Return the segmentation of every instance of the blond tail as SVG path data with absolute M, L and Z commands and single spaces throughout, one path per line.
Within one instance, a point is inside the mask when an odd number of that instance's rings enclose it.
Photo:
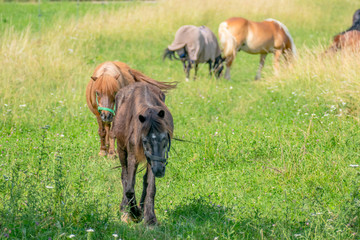
M 231 34 L 227 27 L 228 27 L 227 22 L 222 22 L 219 26 L 218 32 L 219 34 L 220 44 L 223 51 L 225 57 L 234 59 L 236 54 L 236 41 L 235 37 Z

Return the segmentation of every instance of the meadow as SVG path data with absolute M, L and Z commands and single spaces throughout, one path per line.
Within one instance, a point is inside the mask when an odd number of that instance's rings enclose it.
M 0 239 L 272 239 L 360 239 L 360 146 L 359 120 L 360 113 L 360 59 L 357 54 L 349 52 L 326 55 L 322 54 L 334 35 L 351 26 L 352 15 L 359 6 L 356 0 L 267 0 L 237 1 L 193 0 L 150 2 L 115 2 L 104 4 L 65 2 L 42 2 L 38 18 L 39 6 L 34 3 L 0 3 L 0 135 Z M 99 142 L 96 119 L 86 106 L 85 88 L 95 67 L 100 63 L 109 60 L 121 61 L 159 81 L 179 81 L 178 87 L 167 94 L 166 103 L 174 118 L 174 136 L 190 142 L 173 141 L 165 177 L 156 180 L 157 189 L 155 209 L 160 225 L 150 229 L 142 223 L 124 224 L 120 219 L 119 207 L 122 195 L 122 190 L 118 160 L 98 156 Z M 171 42 L 177 29 L 184 24 L 206 25 L 216 33 L 219 23 L 232 16 L 240 16 L 258 21 L 271 17 L 281 21 L 288 27 L 297 47 L 298 58 L 292 66 L 283 66 L 279 74 L 274 76 L 271 56 L 267 57 L 262 80 L 254 81 L 259 59 L 258 55 L 238 54 L 232 68 L 232 81 L 208 76 L 207 65 L 200 65 L 197 81 L 185 82 L 185 75 L 179 62 L 161 60 L 163 51 Z M 142 189 L 142 172 L 137 175 L 136 192 L 139 199 Z

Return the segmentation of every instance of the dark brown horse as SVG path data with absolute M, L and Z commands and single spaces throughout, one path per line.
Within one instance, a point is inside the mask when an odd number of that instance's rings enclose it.
M 119 157 L 122 169 L 121 177 L 123 189 L 123 196 L 120 208 L 123 214 L 121 220 L 127 222 L 130 220 L 137 222 L 141 221 L 143 215 L 146 224 L 152 225 L 158 223 L 154 211 L 154 200 L 156 191 L 155 182 L 155 177 L 163 177 L 165 174 L 165 168 L 171 143 L 171 139 L 173 134 L 173 119 L 171 114 L 165 104 L 165 94 L 157 87 L 144 83 L 135 83 L 120 90 L 116 96 L 116 100 L 117 112 L 112 127 L 111 134 L 116 137 Z M 137 206 L 134 188 L 136 172 L 139 164 L 147 161 L 146 173 L 143 178 L 143 190 L 140 202 L 140 207 Z
M 113 118 L 115 114 L 115 95 L 120 89 L 130 84 L 137 82 L 144 82 L 158 87 L 163 90 L 171 89 L 176 87 L 176 84 L 167 82 L 159 82 L 146 76 L 139 71 L 131 68 L 126 64 L 122 62 L 105 62 L 97 66 L 87 86 L 86 93 L 87 104 L 92 113 L 96 116 L 99 128 L 98 132 L 101 140 L 101 145 L 99 155 L 103 156 L 107 155 L 111 156 L 115 156 L 114 145 L 114 139 L 110 137 L 109 132 Z

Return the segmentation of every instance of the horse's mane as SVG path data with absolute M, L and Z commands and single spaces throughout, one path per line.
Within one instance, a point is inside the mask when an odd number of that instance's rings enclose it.
M 291 50 L 294 56 L 296 57 L 297 53 L 296 52 L 296 47 L 294 43 L 293 39 L 287 27 L 281 22 L 277 20 L 270 18 L 264 20 L 267 21 L 268 21 L 277 23 L 280 27 L 281 28 L 282 28 L 289 39 L 291 46 Z
M 120 87 L 119 82 L 113 77 L 107 74 L 103 74 L 97 78 L 94 84 L 94 88 L 99 92 L 108 95 L 112 95 L 117 92 L 119 91 Z
M 147 83 L 141 82 L 136 82 L 138 83 L 131 84 L 121 89 L 116 96 L 117 113 L 114 121 L 113 122 L 113 128 L 114 134 L 118 136 L 118 138 L 122 139 L 124 144 L 126 145 L 131 141 L 134 146 L 136 155 L 142 155 L 142 135 L 148 135 L 150 131 L 159 132 L 167 132 L 172 138 L 173 132 L 173 119 L 171 114 L 164 102 L 165 97 L 163 92 L 157 87 Z M 144 121 L 140 121 L 140 114 L 146 119 Z M 164 115 L 159 114 L 162 110 Z

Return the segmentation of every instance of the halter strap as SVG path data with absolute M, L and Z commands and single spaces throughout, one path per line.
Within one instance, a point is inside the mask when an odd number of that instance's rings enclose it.
M 114 105 L 114 109 L 107 108 L 103 107 L 100 107 L 98 101 L 98 95 L 96 92 L 96 101 L 98 108 L 97 108 L 99 113 L 100 113 L 102 109 L 103 110 L 111 112 L 114 116 L 115 115 L 116 107 L 116 102 Z
M 147 159 L 147 161 L 151 166 L 151 161 L 164 162 L 166 167 L 167 163 L 168 164 L 167 160 L 168 158 L 168 154 L 170 150 L 171 144 L 171 139 L 169 134 L 168 132 L 169 145 L 164 158 L 162 157 L 157 156 L 153 155 L 148 151 L 145 151 L 145 147 L 143 144 L 144 152 L 144 153 Z

